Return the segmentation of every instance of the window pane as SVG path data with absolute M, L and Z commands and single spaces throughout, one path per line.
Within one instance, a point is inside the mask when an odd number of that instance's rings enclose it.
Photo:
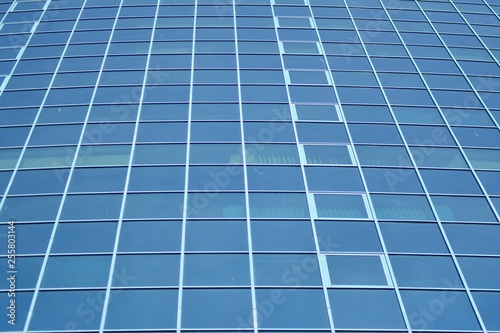
M 178 295 L 177 290 L 153 290 L 117 290 L 111 291 L 110 299 L 105 326 L 108 329 L 154 329 L 169 328 L 171 329 L 176 327 Z
M 437 224 L 433 223 L 408 223 L 397 222 L 393 223 L 379 223 L 388 252 L 401 252 L 424 253 L 448 253 L 448 250 Z
M 17 257 L 15 260 L 15 266 L 18 271 L 24 273 L 16 275 L 15 284 L 17 289 L 23 289 L 27 288 L 34 289 L 36 286 L 40 272 L 43 260 L 43 257 Z M 6 278 L 1 280 L 0 284 L 0 288 L 3 289 L 9 290 L 11 280 L 6 279 L 10 276 L 10 273 L 6 274 Z M 8 264 L 11 261 L 6 257 L 0 259 L 0 263 L 1 263 L 3 267 L 9 267 Z M 16 296 L 16 304 L 17 305 L 19 304 Z M 20 324 L 19 323 L 16 319 L 16 324 Z M 16 290 L 16 295 L 17 297 L 18 292 Z M 10 317 L 7 319 L 10 320 Z M 10 312 L 10 308 L 8 311 Z
M 258 251 L 313 251 L 315 247 L 311 225 L 309 221 L 251 221 L 253 250 Z
M 436 209 L 438 215 L 441 220 L 448 221 L 473 221 L 496 222 L 497 220 L 493 213 L 493 212 L 488 203 L 484 197 L 472 197 L 438 196 L 431 196 L 432 200 Z
M 188 221 L 186 227 L 185 247 L 187 251 L 247 251 L 248 248 L 247 237 L 248 239 L 246 221 Z
M 142 221 L 138 222 L 124 222 L 121 228 L 120 241 L 118 247 L 118 252 L 149 252 L 172 251 L 179 251 L 181 246 L 181 233 L 182 229 L 181 222 L 175 221 Z
M 499 289 L 500 289 L 500 279 L 498 279 L 500 272 L 500 258 L 496 257 L 458 257 L 458 261 L 461 269 L 466 279 L 467 283 L 470 288 Z
M 53 222 L 55 220 L 62 196 L 29 196 L 25 197 L 8 197 L 5 201 L 0 214 L 0 220 L 7 221 L 15 218 L 16 221 L 49 221 Z M 31 209 L 26 209 L 27 206 Z
M 338 289 L 336 290 L 329 290 L 329 296 L 332 312 L 333 319 L 337 328 L 370 329 L 404 329 L 405 326 L 400 308 L 394 291 L 390 290 L 370 290 Z
M 102 219 L 118 219 L 122 201 L 122 194 L 102 194 L 98 195 L 67 195 L 61 215 L 61 220 Z
M 82 146 L 79 151 L 77 159 L 77 165 L 81 166 L 100 165 L 127 165 L 129 161 L 130 151 L 131 147 L 127 146 L 115 145 L 111 146 L 101 145 L 103 146 L 95 145 L 90 146 Z
M 477 330 L 479 327 L 476 317 L 465 292 L 453 291 L 444 292 L 442 291 L 402 290 L 401 294 L 406 311 L 410 319 L 410 324 L 412 329 L 457 330 Z M 433 314 L 439 313 L 439 315 L 424 316 L 423 314 L 431 312 Z
M 157 193 L 145 194 L 139 193 L 141 194 L 128 194 L 125 207 L 124 218 L 177 218 L 182 217 L 182 213 L 183 193 Z
M 299 159 L 298 154 L 295 145 L 279 144 L 245 144 L 246 160 L 247 164 L 299 164 Z
M 366 222 L 361 222 L 321 221 L 316 221 L 316 230 L 319 244 L 321 251 L 334 252 L 381 252 L 382 250 L 376 228 L 374 223 Z
M 183 291 L 182 326 L 185 328 L 235 328 L 242 324 L 238 322 L 238 318 L 250 318 L 249 322 L 253 323 L 251 299 L 251 294 L 250 289 L 186 289 Z
M 237 190 L 244 191 L 243 167 L 237 166 L 228 167 L 226 166 L 191 166 L 189 169 L 189 177 L 188 186 L 189 190 L 200 191 L 218 191 L 222 190 L 226 191 L 233 190 Z M 181 190 L 184 188 L 184 177 L 182 177 L 182 184 L 179 184 Z
M 500 150 L 478 149 L 465 149 L 465 152 L 471 163 L 473 168 L 480 169 L 489 169 L 500 170 Z
M 318 262 L 316 255 L 282 254 L 256 254 L 253 256 L 255 280 L 256 285 L 263 286 L 317 286 L 321 285 L 321 281 Z
M 454 194 L 482 194 L 482 192 L 473 176 L 471 172 L 467 171 L 449 170 L 420 170 L 423 179 L 430 194 L 431 193 Z
M 360 191 L 364 190 L 359 172 L 357 168 L 345 167 L 332 167 L 323 166 L 319 167 L 306 167 L 305 170 L 309 190 L 314 192 L 329 191 L 340 191 L 344 192 Z
M 359 145 L 355 146 L 358 157 L 362 165 L 389 166 L 412 166 L 410 159 L 406 150 L 404 147 L 392 146 L 362 146 Z
M 180 260 L 178 255 L 152 254 L 154 255 L 139 254 L 141 255 L 118 255 L 116 259 L 114 276 L 125 275 L 131 277 L 126 286 L 178 286 Z M 113 286 L 119 287 L 124 285 L 121 279 L 114 279 Z
M 133 163 L 136 164 L 181 164 L 185 163 L 186 159 L 186 145 L 180 144 L 150 144 L 148 145 L 136 145 Z
M 116 222 L 107 222 L 81 223 L 74 222 L 70 223 L 59 223 L 56 232 L 54 240 L 51 249 L 51 253 L 84 253 L 107 252 L 112 252 L 114 247 L 117 224 Z M 89 239 L 93 239 L 90 243 Z
M 68 192 L 100 192 L 123 191 L 125 186 L 127 168 L 104 168 L 78 168 L 74 169 L 73 175 Z
M 47 288 L 60 288 L 83 287 L 106 287 L 108 280 L 111 261 L 111 256 L 107 256 L 53 256 L 49 258 L 42 283 L 42 287 Z
M 444 228 L 449 239 L 451 245 L 455 252 L 459 254 L 491 254 L 500 255 L 500 244 L 497 239 L 500 239 L 500 226 L 496 224 L 495 225 L 463 224 L 444 224 Z
M 38 295 L 29 328 L 31 330 L 68 330 L 68 325 L 70 329 L 77 328 L 83 330 L 99 329 L 101 312 L 93 311 L 94 317 L 84 316 L 75 316 L 75 310 L 87 299 L 99 299 L 103 296 L 101 292 L 84 290 L 85 291 L 41 291 Z
M 300 167 L 290 167 L 268 166 L 247 166 L 248 186 L 249 190 L 273 190 L 277 191 L 284 190 L 282 191 L 293 190 L 304 190 L 302 174 Z
M 409 256 L 391 255 L 390 259 L 398 285 L 402 287 L 411 287 L 448 288 L 451 286 L 462 287 L 456 268 L 451 257 L 439 256 Z
M 375 211 L 379 219 L 411 220 L 435 220 L 429 204 L 425 196 L 403 195 L 371 195 Z
M 387 286 L 388 282 L 385 273 L 380 256 L 352 255 L 327 255 L 326 260 L 328 268 L 330 281 L 331 285 L 372 285 Z
M 362 168 L 368 188 L 372 192 L 398 192 L 419 193 L 423 193 L 422 187 L 414 169 L 392 168 L 394 169 L 384 168 Z
M 245 197 L 244 193 L 229 193 L 207 192 L 200 193 L 188 193 L 187 215 L 188 217 L 197 218 L 242 218 L 246 216 L 245 205 Z
M 361 195 L 314 195 L 318 218 L 368 218 L 368 215 L 364 201 Z
M 128 191 L 147 191 L 184 190 L 185 181 L 184 177 L 185 171 L 185 167 L 162 167 L 157 166 L 153 167 L 133 167 L 131 170 Z
M 410 150 L 416 163 L 420 167 L 432 167 L 455 168 L 466 168 L 467 165 L 458 148 L 444 148 L 434 147 L 430 150 L 422 147 L 410 147 Z
M 249 260 L 247 255 L 239 254 L 186 254 L 185 261 L 184 284 L 191 286 L 227 286 L 250 285 Z
M 307 202 L 305 194 L 285 193 L 249 193 L 250 209 L 250 215 L 254 218 L 306 218 L 309 216 Z
M 312 164 L 352 164 L 351 158 L 347 146 L 316 145 L 304 145 L 304 149 L 307 159 L 307 163 Z
M 496 331 L 500 330 L 500 320 L 498 314 L 500 311 L 500 292 L 473 292 L 472 294 L 478 308 L 480 312 L 482 320 L 484 321 L 486 328 L 490 331 Z
M 221 164 L 238 163 L 242 163 L 241 144 L 190 144 L 190 164 Z M 185 158 L 181 163 L 185 163 Z

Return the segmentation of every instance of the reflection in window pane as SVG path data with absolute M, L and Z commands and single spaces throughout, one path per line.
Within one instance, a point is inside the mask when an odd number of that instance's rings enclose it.
M 321 285 L 321 281 L 318 261 L 316 255 L 290 254 L 255 254 L 253 257 L 255 280 L 256 285 L 263 286 L 317 286 Z
M 186 289 L 183 291 L 182 314 L 182 326 L 185 328 L 233 328 L 238 324 L 242 325 L 246 322 L 250 323 L 248 325 L 253 327 L 253 323 L 251 295 L 250 289 Z M 237 322 L 240 317 L 241 321 Z
M 362 195 L 320 195 L 316 194 L 314 197 L 317 211 L 317 216 L 321 218 L 368 218 L 368 214 Z
M 179 255 L 155 254 L 140 254 L 138 255 L 117 255 L 114 271 L 114 276 L 130 276 L 130 279 L 125 286 L 123 279 L 113 279 L 113 286 L 117 287 L 130 286 L 174 286 L 178 285 L 179 271 Z
M 410 220 L 435 220 L 429 204 L 425 196 L 405 195 L 371 195 L 375 211 L 379 219 Z
M 450 330 L 476 330 L 480 329 L 476 317 L 465 292 L 459 291 L 436 291 L 414 290 L 402 290 L 401 294 L 410 323 L 412 329 Z M 432 316 L 424 316 L 426 313 Z
M 47 288 L 60 288 L 83 287 L 106 287 L 108 280 L 111 261 L 111 255 L 106 256 L 53 256 L 49 258 L 42 283 L 42 287 Z
M 497 220 L 493 213 L 493 212 L 488 203 L 484 197 L 468 197 L 446 196 L 431 196 L 432 200 L 436 209 L 438 215 L 441 220 L 448 221 L 473 221 L 496 222 Z
M 443 256 L 413 256 L 391 255 L 390 259 L 398 285 L 402 287 L 418 287 L 441 288 L 448 288 L 453 287 L 458 288 L 462 287 L 456 268 L 451 257 Z
M 186 254 L 185 259 L 184 285 L 195 286 L 242 286 L 250 284 L 250 273 L 249 260 L 247 254 Z
M 420 167 L 432 167 L 455 168 L 466 168 L 467 165 L 458 148 L 447 148 L 433 147 L 433 149 L 428 149 L 421 147 L 409 147 L 412 154 L 416 164 Z
M 250 215 L 254 218 L 305 218 L 309 217 L 306 195 L 299 193 L 249 193 L 250 209 Z
M 360 146 L 355 146 L 358 157 L 362 165 L 389 166 L 412 166 L 410 159 L 406 150 L 404 147 L 392 146 Z
M 127 145 L 114 145 L 110 146 L 104 145 L 91 145 L 87 146 L 81 146 L 81 147 L 78 153 L 77 161 L 77 165 L 81 166 L 98 165 L 127 165 L 129 161 L 130 151 L 131 147 Z
M 312 164 L 353 164 L 350 156 L 349 151 L 347 146 L 318 145 L 304 145 L 304 149 L 307 159 L 307 163 Z
M 381 256 L 351 255 L 326 255 L 326 261 L 328 268 L 331 285 L 369 285 L 373 286 L 377 285 L 382 286 L 387 286 L 388 284 L 387 278 L 382 264 L 382 260 Z
M 395 292 L 392 290 L 373 290 L 338 289 L 334 290 L 329 290 L 329 296 L 332 312 L 333 319 L 337 328 L 362 329 L 404 329 L 405 325 Z
M 149 290 L 117 290 L 111 291 L 110 299 L 105 326 L 108 329 L 154 329 L 169 328 L 171 329 L 176 327 L 177 311 L 178 294 L 177 290 L 164 290 L 151 289 Z
M 298 164 L 299 162 L 298 154 L 295 145 L 281 144 L 246 144 L 245 147 L 246 156 L 246 160 L 247 164 Z
M 273 300 L 275 304 L 274 311 L 271 316 L 266 316 L 262 310 L 258 312 L 258 322 L 261 323 L 260 327 L 267 328 L 289 328 L 293 329 L 298 328 L 328 328 L 329 326 L 324 297 L 322 290 L 318 289 L 256 289 L 257 304 L 263 304 L 267 300 Z

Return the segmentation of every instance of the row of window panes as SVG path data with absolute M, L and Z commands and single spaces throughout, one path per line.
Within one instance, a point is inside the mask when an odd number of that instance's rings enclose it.
M 209 328 L 253 328 L 251 293 L 249 288 L 236 289 L 184 289 L 183 294 L 181 327 L 196 329 Z M 175 329 L 177 325 L 178 290 L 172 289 L 124 290 L 112 290 L 110 297 L 115 301 L 109 302 L 105 324 L 106 329 Z M 391 290 L 367 290 L 343 289 L 329 291 L 330 306 L 336 329 L 406 329 L 395 291 Z M 467 296 L 464 291 L 440 290 L 435 291 L 405 290 L 400 292 L 404 303 L 407 315 L 414 319 L 409 323 L 413 329 L 456 330 L 479 330 L 480 327 Z M 271 329 L 301 328 L 328 329 L 329 324 L 324 295 L 320 289 L 256 289 L 256 298 L 258 303 L 267 301 L 274 306 L 280 306 L 278 311 L 273 312 L 273 316 L 267 316 L 261 311 L 257 312 L 259 327 Z M 29 326 L 31 330 L 64 330 L 73 315 L 73 310 L 86 299 L 102 299 L 102 291 L 80 290 L 82 291 L 41 291 L 37 299 L 33 316 Z M 476 302 L 487 328 L 498 331 L 499 323 L 498 319 L 490 309 L 497 309 L 500 297 L 500 293 L 490 292 L 473 292 L 472 296 Z M 73 326 L 88 330 L 99 329 L 102 314 L 94 312 L 93 320 L 85 321 L 85 315 L 70 322 Z M 439 320 L 430 321 L 420 314 L 419 309 L 429 309 L 429 305 L 437 301 L 448 309 L 439 316 Z M 18 294 L 22 303 L 31 304 L 32 292 L 23 292 Z
M 156 144 L 154 145 L 137 145 L 133 164 L 138 165 L 185 164 L 186 145 L 180 144 Z M 241 144 L 191 144 L 190 164 L 238 164 L 242 162 L 241 151 Z M 66 146 L 64 147 L 50 147 L 28 148 L 21 164 L 20 168 L 45 168 L 71 166 L 67 159 L 72 160 L 77 147 Z M 361 165 L 386 166 L 412 166 L 405 148 L 398 146 L 370 146 L 356 145 L 356 151 Z M 426 167 L 455 168 L 466 168 L 467 166 L 459 151 L 455 148 L 448 148 L 432 147 L 431 151 L 425 147 L 410 147 L 417 166 Z M 264 145 L 260 143 L 254 147 L 250 144 L 246 144 L 248 164 L 293 164 L 298 162 L 297 153 L 293 145 Z M 118 145 L 93 145 L 91 150 L 87 148 L 80 152 L 77 165 L 128 165 L 130 146 Z M 306 148 L 306 156 L 311 156 L 307 163 L 336 164 L 351 163 L 348 159 L 340 158 L 345 155 L 345 148 L 334 146 L 330 148 L 317 148 Z M 489 149 L 465 149 L 468 158 L 474 168 L 483 169 L 500 170 L 500 151 Z M 12 169 L 18 161 L 20 149 L 1 149 L 2 169 Z

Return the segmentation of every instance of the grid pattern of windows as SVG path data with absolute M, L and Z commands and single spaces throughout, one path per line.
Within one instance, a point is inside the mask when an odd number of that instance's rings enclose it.
M 17 261 L 15 326 L 2 313 L 1 332 L 209 332 L 399 332 L 426 331 L 500 333 L 500 0 L 4 0 L 0 2 L 0 266 L 7 270 L 8 221 L 15 221 Z M 9 280 L 0 278 L 0 306 L 5 311 L 10 304 Z

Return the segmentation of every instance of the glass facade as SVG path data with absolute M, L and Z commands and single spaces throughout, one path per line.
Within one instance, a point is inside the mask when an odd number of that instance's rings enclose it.
M 0 306 L 0 332 L 76 332 L 99 333 L 124 332 L 248 332 L 259 333 L 436 332 L 485 333 L 500 331 L 500 0 L 0 0 Z

